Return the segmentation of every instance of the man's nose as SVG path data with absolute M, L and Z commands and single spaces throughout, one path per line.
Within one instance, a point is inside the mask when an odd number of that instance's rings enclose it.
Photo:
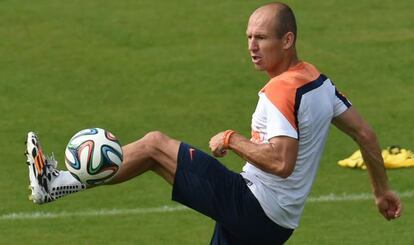
M 258 48 L 258 44 L 256 39 L 252 38 L 251 38 L 248 43 L 248 47 L 249 51 L 256 51 Z

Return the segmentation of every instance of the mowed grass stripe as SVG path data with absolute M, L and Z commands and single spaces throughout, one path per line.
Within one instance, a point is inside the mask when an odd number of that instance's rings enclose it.
M 149 208 L 120 209 L 109 209 L 91 210 L 75 212 L 69 212 L 65 211 L 57 212 L 27 212 L 13 213 L 5 214 L 0 216 L 0 220 L 15 220 L 38 219 L 49 219 L 71 217 L 100 216 L 134 215 L 145 214 L 175 212 L 186 211 L 190 209 L 184 206 L 171 206 L 165 205 L 165 206 Z M 310 203 L 338 202 L 355 201 L 360 201 L 369 200 L 373 198 L 372 193 L 348 194 L 342 194 L 340 195 L 331 193 L 333 194 L 324 195 L 316 197 L 312 197 L 308 198 L 307 202 Z M 414 191 L 407 191 L 399 193 L 400 197 L 405 198 L 409 198 L 414 197 Z

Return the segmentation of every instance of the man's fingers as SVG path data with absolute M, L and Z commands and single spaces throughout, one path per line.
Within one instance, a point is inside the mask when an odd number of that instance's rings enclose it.
M 392 218 L 393 219 L 400 217 L 402 209 L 402 205 L 399 199 L 397 198 L 393 198 L 395 199 L 391 199 L 389 203 L 389 214 Z
M 395 218 L 395 212 L 392 210 L 388 210 L 387 212 L 387 216 L 388 220 L 390 220 L 394 218 Z
M 394 214 L 393 212 L 394 218 L 399 218 L 401 215 L 402 210 L 402 206 L 400 202 L 397 202 L 395 206 L 396 206 L 394 210 Z
M 386 208 L 380 210 L 381 214 L 388 220 L 390 220 L 398 218 L 401 216 L 402 206 L 401 208 L 401 203 L 397 202 L 397 203 L 390 201 L 392 202 L 389 202 Z
M 376 204 L 380 213 L 388 220 L 399 218 L 401 215 L 403 207 L 402 208 L 402 203 L 398 196 L 394 193 L 390 191 L 389 191 L 378 197 L 376 197 Z
M 227 154 L 227 150 L 221 149 L 217 149 L 213 151 L 213 155 L 216 157 L 223 157 Z

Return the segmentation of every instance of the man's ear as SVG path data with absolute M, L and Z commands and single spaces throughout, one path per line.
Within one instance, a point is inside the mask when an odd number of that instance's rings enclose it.
M 294 46 L 295 34 L 292 32 L 288 32 L 283 36 L 282 41 L 283 45 L 283 49 L 287 49 L 286 50 Z

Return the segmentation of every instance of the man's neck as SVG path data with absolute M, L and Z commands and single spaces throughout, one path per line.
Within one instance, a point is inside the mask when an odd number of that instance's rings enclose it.
M 278 68 L 268 71 L 267 72 L 267 73 L 271 79 L 272 78 L 275 77 L 290 69 L 292 67 L 293 67 L 299 63 L 299 60 L 295 51 L 295 53 L 288 58 L 281 62 L 277 67 Z

